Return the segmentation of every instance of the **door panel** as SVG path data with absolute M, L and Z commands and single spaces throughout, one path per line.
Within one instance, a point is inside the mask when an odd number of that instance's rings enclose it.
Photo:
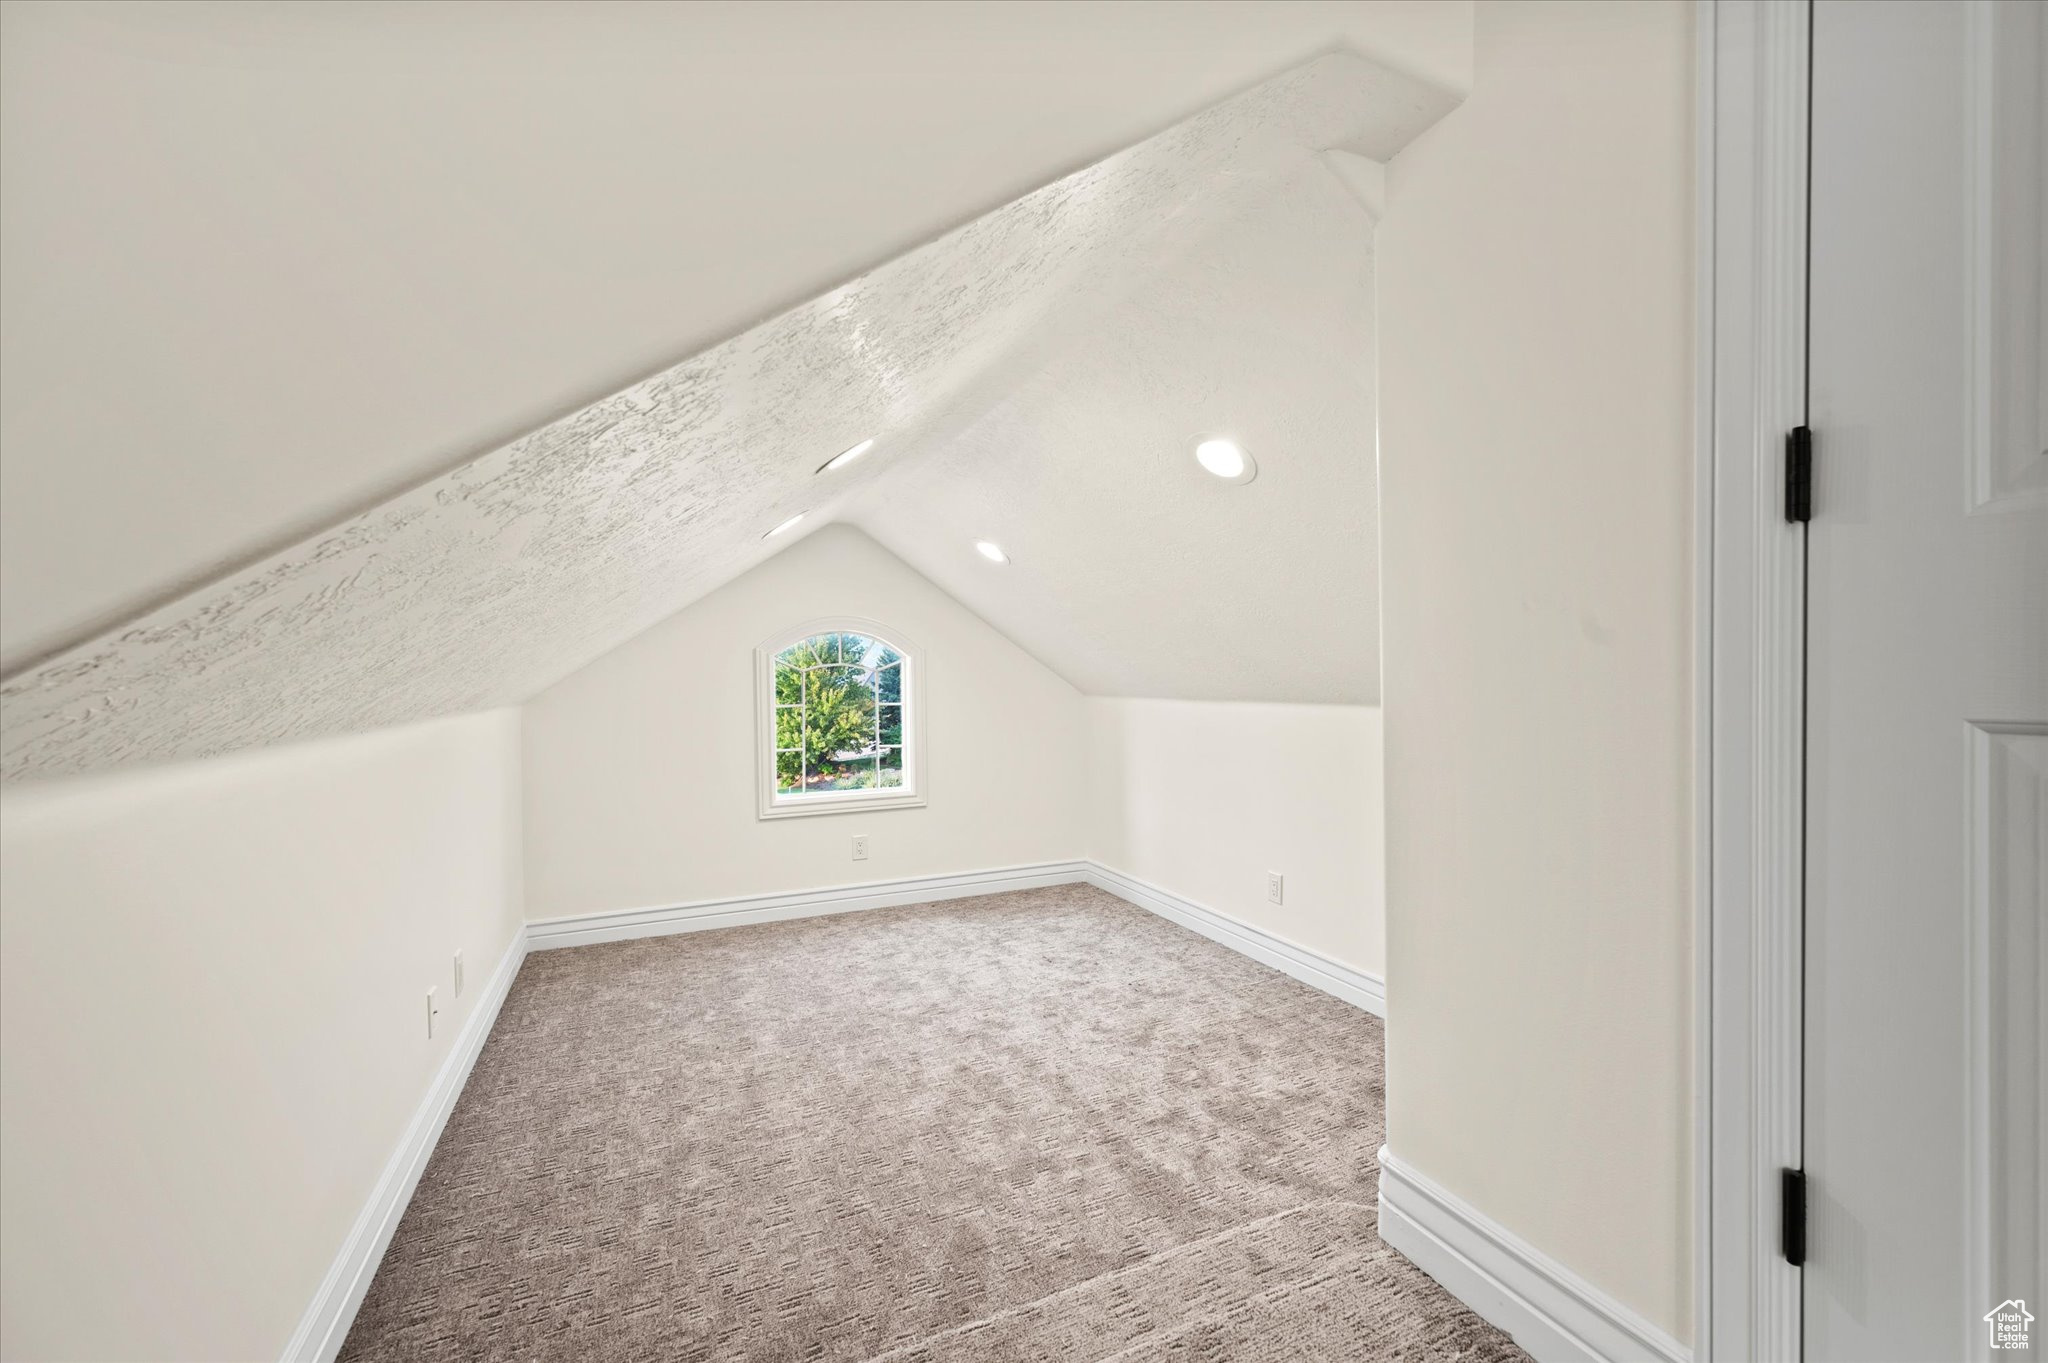
M 1809 1360 L 1953 1359 L 1985 1353 L 1982 1314 L 2011 1296 L 2042 1306 L 2040 1132 L 2044 776 L 2048 729 L 2048 454 L 2042 450 L 2042 16 L 2038 5 L 1820 0 L 1814 7 L 1809 401 L 1816 456 L 1815 518 L 1809 529 L 1805 1156 L 1811 1217 L 1803 1327 Z

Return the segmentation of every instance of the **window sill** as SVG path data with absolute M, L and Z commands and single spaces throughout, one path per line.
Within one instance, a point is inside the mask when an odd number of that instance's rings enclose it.
M 927 802 L 923 794 L 912 792 L 892 795 L 851 794 L 842 798 L 832 797 L 812 797 L 801 802 L 771 803 L 760 808 L 759 818 L 763 820 L 883 811 L 924 807 Z

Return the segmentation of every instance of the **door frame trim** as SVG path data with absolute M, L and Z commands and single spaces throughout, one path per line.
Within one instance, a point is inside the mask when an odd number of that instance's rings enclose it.
M 1801 1164 L 1802 1116 L 1805 531 L 1782 517 L 1784 435 L 1805 420 L 1810 0 L 1700 0 L 1698 7 L 1698 240 L 1695 581 L 1695 866 L 1694 1359 L 1797 1359 L 1801 1348 L 1800 1273 L 1778 1253 L 1778 1169 Z

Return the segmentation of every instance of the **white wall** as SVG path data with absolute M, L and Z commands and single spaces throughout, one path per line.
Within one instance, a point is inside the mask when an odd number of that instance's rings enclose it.
M 0 1263 L 0 1355 L 10 1358 L 272 1359 L 280 1354 L 521 919 L 517 712 L 501 711 L 187 765 L 10 789 L 0 796 Z M 445 1002 L 436 1038 L 425 1036 L 425 990 L 435 985 Z M 464 997 L 451 998 L 451 957 L 466 953 Z
M 858 530 L 831 524 L 544 692 L 525 708 L 527 889 L 530 917 L 543 918 L 1076 858 L 1083 854 L 1083 713 L 1080 693 Z M 753 649 L 772 633 L 832 614 L 868 617 L 901 632 L 925 652 L 928 807 L 769 820 L 757 815 Z M 849 839 L 858 832 L 871 837 L 869 860 L 853 863 Z
M 1693 13 L 1688 4 L 1480 3 L 1472 96 L 1394 162 L 1379 244 L 1385 691 L 1388 828 L 1389 1142 L 1401 1158 L 1666 1329 L 1683 1336 L 1690 1322 L 1690 668 Z
M 1087 701 L 1090 764 L 1088 854 L 1092 859 L 1374 975 L 1385 977 L 1381 712 L 1376 707 L 1092 698 Z M 1284 905 L 1275 908 L 1266 900 L 1265 875 L 1271 869 L 1285 875 Z

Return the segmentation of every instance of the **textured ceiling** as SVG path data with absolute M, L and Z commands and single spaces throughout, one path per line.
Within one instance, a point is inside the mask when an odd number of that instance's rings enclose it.
M 0 15 L 0 643 L 0 676 L 80 642 L 727 338 L 1279 71 L 1345 46 L 1459 89 L 1468 87 L 1473 0 L 996 0 L 992 1 L 413 0 L 403 4 L 288 4 L 222 0 L 3 0 Z
M 519 702 L 781 548 L 761 532 L 799 509 L 820 525 L 900 466 L 899 488 L 939 476 L 934 437 L 968 430 L 1019 374 L 1041 370 L 1055 338 L 1082 336 L 1181 260 L 1194 259 L 1252 203 L 1317 166 L 1316 153 L 1334 147 L 1385 160 L 1450 107 L 1442 91 L 1352 55 L 1322 57 L 973 222 L 834 291 L 143 618 L 7 679 L 0 691 L 0 770 L 10 779 L 191 757 Z M 870 434 L 881 441 L 868 458 L 825 479 L 813 475 L 822 459 Z M 915 561 L 931 552 L 881 529 Z M 1276 430 L 1274 451 L 1295 437 Z
M 1086 693 L 1127 696 L 1366 703 L 1378 702 L 1377 524 L 1373 402 L 1372 217 L 1338 173 L 1316 159 L 1275 177 L 1229 219 L 1202 233 L 1165 267 L 1023 373 L 1005 372 L 1003 394 L 955 430 L 933 431 L 912 451 L 916 475 L 870 485 L 848 517 Z M 1191 455 L 1198 438 L 1228 434 L 1252 454 L 1259 469 L 1251 483 L 1227 484 L 1201 470 Z M 996 567 L 974 552 L 976 537 L 1001 544 L 1012 562 Z

